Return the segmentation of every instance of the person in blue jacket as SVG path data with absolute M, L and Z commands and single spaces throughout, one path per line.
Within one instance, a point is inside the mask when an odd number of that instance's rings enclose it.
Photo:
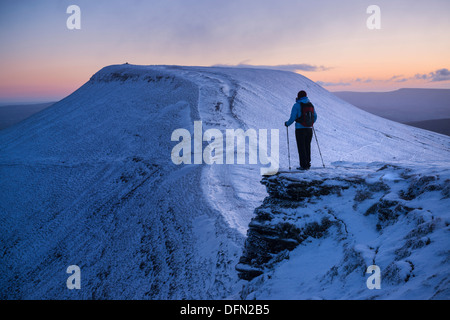
M 309 170 L 311 166 L 311 143 L 313 135 L 313 130 L 312 128 L 314 123 L 317 119 L 317 114 L 315 110 L 316 109 L 312 109 L 313 121 L 310 126 L 306 124 L 301 120 L 302 112 L 302 107 L 309 106 L 313 107 L 308 98 L 306 92 L 302 90 L 298 94 L 296 102 L 292 108 L 290 118 L 286 123 L 285 121 L 285 126 L 288 127 L 295 121 L 296 121 L 295 129 L 296 127 L 295 133 L 300 164 L 299 170 Z

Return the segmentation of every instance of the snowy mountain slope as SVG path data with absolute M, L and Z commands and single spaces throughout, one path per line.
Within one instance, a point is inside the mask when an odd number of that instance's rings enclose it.
M 117 77 L 113 67 L 111 72 L 100 72 L 76 92 L 53 107 L 4 132 L 1 138 L 1 194 L 2 298 L 153 298 L 157 299 L 222 297 L 235 279 L 234 265 L 222 259 L 237 255 L 242 236 L 227 228 L 223 218 L 207 206 L 200 188 L 201 166 L 177 167 L 170 162 L 171 147 L 170 134 L 176 128 L 192 125 L 190 114 L 196 111 L 198 90 L 191 82 L 156 71 L 146 70 L 146 79 L 139 81 Z M 76 292 L 65 289 L 66 268 L 73 264 L 80 266 L 83 278 L 82 290 Z M 209 240 L 205 249 L 204 237 Z
M 102 69 L 77 91 L 53 106 L 0 133 L 0 184 L 3 191 L 0 197 L 0 233 L 2 262 L 0 273 L 1 297 L 9 299 L 24 298 L 85 298 L 218 299 L 236 295 L 241 286 L 234 268 L 242 252 L 248 225 L 266 193 L 264 186 L 260 184 L 260 165 L 174 165 L 169 155 L 176 143 L 171 141 L 171 133 L 180 127 L 193 132 L 193 122 L 201 119 L 204 129 L 280 129 L 280 167 L 287 167 L 287 155 L 284 126 L 298 90 L 305 89 L 320 114 L 316 129 L 325 163 L 329 167 L 336 161 L 365 162 L 377 161 L 424 166 L 432 163 L 448 166 L 450 138 L 385 120 L 364 112 L 340 100 L 305 77 L 292 73 L 269 70 L 193 67 L 117 65 Z M 82 290 L 72 291 L 65 289 L 66 267 L 72 264 L 78 265 L 82 273 Z M 313 166 L 319 166 L 320 160 L 317 149 L 313 146 Z M 292 127 L 289 131 L 292 147 L 295 143 Z M 291 150 L 293 162 L 296 158 L 295 150 Z

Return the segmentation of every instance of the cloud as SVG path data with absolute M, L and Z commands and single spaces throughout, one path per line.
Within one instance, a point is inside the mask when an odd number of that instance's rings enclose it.
M 407 80 L 407 78 L 404 78 L 404 75 L 395 75 L 393 76 L 387 80 L 388 82 L 392 81 L 397 82 L 402 82 Z
M 349 82 L 340 81 L 338 82 L 333 82 L 317 81 L 315 82 L 321 86 L 325 87 L 336 86 L 350 86 L 357 83 L 358 84 L 364 84 L 373 83 L 377 81 L 371 78 L 357 78 L 349 80 Z
M 394 75 L 390 78 L 383 79 L 363 78 L 360 77 L 351 79 L 346 79 L 346 81 L 332 82 L 320 81 L 316 81 L 316 83 L 323 87 L 344 86 L 348 86 L 366 84 L 398 83 L 398 84 L 407 82 L 413 80 L 417 80 L 429 82 L 435 82 L 450 81 L 450 72 L 447 68 L 443 68 L 435 71 L 423 74 L 417 74 L 413 76 L 409 77 L 402 75 Z
M 444 68 L 445 69 L 440 69 L 434 72 L 430 73 L 431 81 L 433 82 L 442 81 L 446 81 L 450 80 L 450 72 L 448 69 Z
M 268 69 L 285 71 L 296 72 L 300 71 L 311 72 L 325 71 L 330 69 L 329 67 L 321 66 L 316 66 L 308 64 L 295 64 L 273 65 L 252 65 L 245 63 L 239 63 L 241 64 L 234 65 L 216 64 L 215 67 L 228 67 L 247 68 L 251 68 Z
M 404 77 L 404 75 L 395 75 L 390 78 L 383 81 L 388 82 L 394 82 L 398 83 L 405 82 L 411 79 L 412 78 Z
M 317 84 L 323 87 L 336 86 L 349 86 L 352 84 L 348 82 L 330 82 L 316 81 Z
M 427 74 L 416 74 L 413 78 L 414 79 L 421 80 L 425 80 L 429 77 L 428 76 Z
M 450 79 L 450 72 L 447 68 L 443 68 L 427 74 L 417 74 L 412 78 L 419 80 L 428 80 L 431 82 L 449 81 Z
M 370 83 L 374 82 L 374 80 L 370 78 L 365 79 L 359 78 L 358 78 L 354 80 L 354 82 L 361 83 Z

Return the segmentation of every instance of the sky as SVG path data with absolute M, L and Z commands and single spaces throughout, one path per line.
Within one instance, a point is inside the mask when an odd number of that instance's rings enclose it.
M 80 87 L 97 71 L 108 65 L 126 63 L 143 65 L 230 66 L 273 68 L 301 73 L 331 91 L 390 91 L 402 88 L 450 88 L 450 0 L 316 0 L 312 1 L 292 0 L 87 0 L 0 0 L 0 102 L 36 102 L 60 100 Z M 66 12 L 70 4 L 80 7 L 80 29 L 69 29 L 66 22 L 72 18 L 72 12 Z M 373 12 L 366 12 L 371 4 L 379 7 L 379 20 L 372 20 Z M 372 29 L 367 26 L 367 21 L 379 21 L 380 29 Z

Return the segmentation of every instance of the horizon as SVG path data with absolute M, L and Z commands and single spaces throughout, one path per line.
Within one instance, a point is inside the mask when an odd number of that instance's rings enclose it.
M 105 66 L 116 64 L 204 66 L 254 67 L 275 69 L 296 72 L 314 81 L 331 92 L 349 91 L 358 92 L 387 92 L 405 88 L 450 89 L 450 74 L 448 60 L 450 53 L 450 42 L 448 38 L 450 2 L 445 0 L 417 1 L 413 4 L 405 0 L 393 2 L 385 0 L 377 1 L 379 28 L 368 28 L 373 15 L 370 11 L 371 1 L 343 0 L 337 8 L 332 0 L 323 0 L 311 2 L 259 0 L 221 2 L 201 0 L 194 1 L 174 0 L 170 2 L 148 1 L 60 1 L 43 0 L 38 2 L 28 0 L 19 2 L 0 2 L 2 51 L 0 83 L 0 104 L 29 102 L 37 103 L 61 100 L 86 83 L 92 75 Z M 80 10 L 78 18 L 80 29 L 69 28 L 74 12 L 69 10 L 70 5 L 77 5 Z

